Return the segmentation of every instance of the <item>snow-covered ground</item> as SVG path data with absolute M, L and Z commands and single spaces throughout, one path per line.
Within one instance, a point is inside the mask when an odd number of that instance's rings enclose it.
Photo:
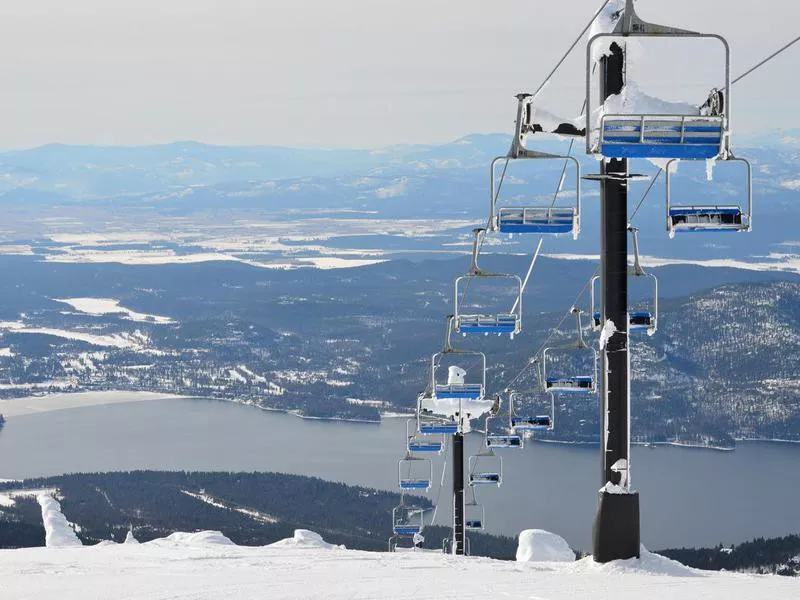
M 380 553 L 347 550 L 326 544 L 312 533 L 301 530 L 293 538 L 265 547 L 238 547 L 216 532 L 178 534 L 143 544 L 103 544 L 93 547 L 38 548 L 0 551 L 0 586 L 2 597 L 17 600 L 82 600 L 90 598 L 230 600 L 275 599 L 408 599 L 531 598 L 541 600 L 606 599 L 622 600 L 699 599 L 788 599 L 800 597 L 800 580 L 792 578 L 697 571 L 653 554 L 644 553 L 641 559 L 598 565 L 591 558 L 569 563 L 512 562 L 448 556 L 433 552 Z
M 2 321 L 0 325 L 0 332 L 7 331 L 18 333 L 48 335 L 61 338 L 85 342 L 96 346 L 138 350 L 144 349 L 150 339 L 146 334 L 137 329 L 132 332 L 127 332 L 108 334 L 97 334 L 80 331 L 65 330 L 60 328 L 34 327 L 28 325 L 22 321 Z
M 71 306 L 76 310 L 90 315 L 97 316 L 109 314 L 119 314 L 125 319 L 142 322 L 151 322 L 161 324 L 165 324 L 174 323 L 174 320 L 169 317 L 136 312 L 121 305 L 119 300 L 108 298 L 85 298 L 66 298 L 62 299 L 54 298 L 55 301 L 67 304 Z

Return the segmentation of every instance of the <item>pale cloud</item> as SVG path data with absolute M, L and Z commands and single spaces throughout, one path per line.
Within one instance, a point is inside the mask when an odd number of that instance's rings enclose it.
M 451 141 L 471 132 L 510 132 L 514 116 L 514 93 L 535 89 L 600 4 L 600 0 L 537 3 L 530 0 L 336 0 L 231 0 L 26 0 L 4 3 L 0 32 L 0 68 L 7 82 L 2 98 L 4 147 L 26 147 L 50 142 L 136 144 L 192 139 L 213 143 L 375 148 L 386 144 Z M 733 45 L 733 74 L 740 73 L 794 37 L 800 11 L 798 0 L 763 0 L 759 3 L 685 0 L 639 0 L 636 10 L 646 20 L 725 35 Z M 735 132 L 782 128 L 796 123 L 794 101 L 799 89 L 794 77 L 787 76 L 798 60 L 799 46 L 735 86 Z M 721 84 L 717 56 L 708 45 L 680 42 L 673 48 L 656 40 L 645 51 L 657 59 L 640 77 L 659 96 L 678 92 L 693 103 L 701 101 L 710 88 Z M 559 114 L 578 113 L 583 97 L 584 44 L 580 44 L 541 96 L 543 106 Z M 686 64 L 698 69 L 694 75 L 687 74 Z

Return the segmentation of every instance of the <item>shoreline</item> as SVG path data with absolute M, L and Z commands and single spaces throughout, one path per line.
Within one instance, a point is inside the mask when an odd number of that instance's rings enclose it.
M 414 413 L 389 412 L 380 414 L 377 420 L 336 417 L 320 417 L 300 414 L 298 409 L 264 406 L 242 398 L 220 398 L 138 390 L 92 390 L 75 392 L 55 392 L 0 400 L 0 413 L 7 417 L 29 416 L 59 410 L 135 402 L 180 399 L 211 400 L 249 406 L 267 412 L 284 413 L 307 421 L 354 423 L 372 425 L 379 425 L 385 420 L 393 420 L 399 418 L 409 418 Z M 736 447 L 730 447 L 668 441 L 669 442 L 631 442 L 631 446 L 646 447 L 671 447 L 729 452 L 734 451 Z M 578 446 L 598 446 L 598 441 L 558 440 L 534 438 L 529 442 Z M 736 443 L 754 442 L 776 444 L 800 444 L 800 440 L 791 440 L 779 438 L 734 438 Z
M 0 400 L 0 411 L 7 420 L 17 417 L 28 416 L 50 412 L 78 408 L 147 401 L 166 400 L 194 397 L 175 394 L 145 391 L 109 390 L 98 390 L 94 391 L 66 392 L 57 392 L 40 395 L 34 395 Z

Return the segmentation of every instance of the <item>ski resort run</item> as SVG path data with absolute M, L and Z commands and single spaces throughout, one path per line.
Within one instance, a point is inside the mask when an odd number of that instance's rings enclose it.
M 505 562 L 482 558 L 454 556 L 425 551 L 400 552 L 391 554 L 349 550 L 329 544 L 313 532 L 298 529 L 292 537 L 264 547 L 238 547 L 218 532 L 179 533 L 138 545 L 130 534 L 124 544 L 107 542 L 91 547 L 38 548 L 0 551 L 0 579 L 3 597 L 16 600 L 112 598 L 131 600 L 171 600 L 177 598 L 212 600 L 249 600 L 260 598 L 345 600 L 362 599 L 432 600 L 515 597 L 548 600 L 671 600 L 682 598 L 717 600 L 792 598 L 800 594 L 800 582 L 793 578 L 698 571 L 641 549 L 641 558 L 598 565 L 590 557 L 572 562 Z M 556 559 L 564 557 L 553 550 L 551 538 L 526 537 L 527 542 L 544 546 L 521 548 L 520 554 L 531 557 L 549 555 Z

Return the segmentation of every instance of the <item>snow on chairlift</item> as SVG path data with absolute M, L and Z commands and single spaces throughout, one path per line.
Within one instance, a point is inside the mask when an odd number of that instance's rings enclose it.
M 485 526 L 485 511 L 484 506 L 478 503 L 475 492 L 475 488 L 471 486 L 471 498 L 464 503 L 464 525 L 466 530 L 483 530 Z
M 628 276 L 635 278 L 646 278 L 652 281 L 652 306 L 650 310 L 631 311 L 628 315 L 628 333 L 644 332 L 651 336 L 657 331 L 658 317 L 658 280 L 654 274 L 647 272 L 641 267 L 638 242 L 638 228 L 628 227 L 632 235 L 634 258 L 633 264 L 628 266 Z M 602 328 L 604 320 L 602 315 L 599 300 L 597 300 L 596 288 L 600 277 L 596 276 L 591 279 L 590 298 L 593 328 L 598 331 Z
M 502 481 L 502 458 L 494 453 L 493 449 L 489 448 L 469 457 L 469 486 L 482 485 L 493 485 L 500 486 Z
M 485 272 L 478 267 L 478 256 L 481 235 L 485 235 L 486 229 L 478 228 L 472 231 L 475 236 L 472 253 L 472 261 L 468 274 L 456 278 L 454 288 L 455 307 L 454 318 L 454 328 L 457 333 L 468 334 L 507 334 L 512 338 L 521 331 L 522 317 L 522 281 L 517 275 Z M 463 299 L 460 290 L 483 279 L 500 280 L 509 280 L 513 286 L 515 301 L 511 311 L 487 314 L 471 311 L 463 312 Z M 481 290 L 473 288 L 473 294 L 478 294 L 484 297 L 489 294 L 481 294 Z
M 459 432 L 459 425 L 453 418 L 434 413 L 430 408 L 435 402 L 430 392 L 426 391 L 418 396 L 416 417 L 417 419 L 417 431 L 422 435 L 450 435 Z
M 547 411 L 545 411 L 537 406 L 533 406 L 535 412 L 531 413 L 522 413 L 519 408 L 523 403 L 523 399 L 527 393 L 514 391 L 509 394 L 509 425 L 511 429 L 517 432 L 524 431 L 552 431 L 554 427 L 555 404 L 554 393 L 548 393 Z
M 393 534 L 411 536 L 422 532 L 424 528 L 424 515 L 425 509 L 419 506 L 410 505 L 405 503 L 405 501 L 401 501 L 401 504 L 393 509 Z
M 725 38 L 716 34 L 706 34 L 648 23 L 640 19 L 633 8 L 633 0 L 626 0 L 625 9 L 621 13 L 613 31 L 596 34 L 590 38 L 587 47 L 586 80 L 586 152 L 609 158 L 658 158 L 703 160 L 726 156 L 730 130 L 729 102 L 731 85 L 730 66 L 730 48 Z M 696 114 L 657 114 L 644 111 L 620 114 L 602 114 L 598 129 L 593 129 L 592 118 L 601 108 L 593 105 L 591 78 L 594 47 L 598 41 L 621 37 L 666 37 L 716 40 L 723 45 L 725 56 L 725 85 L 723 91 L 713 90 L 705 104 L 697 109 Z
M 523 441 L 521 436 L 510 430 L 502 433 L 492 433 L 492 428 L 491 423 L 495 418 L 489 414 L 486 419 L 485 430 L 485 444 L 487 448 L 510 449 L 521 449 L 523 446 Z
M 585 343 L 583 336 L 581 322 L 581 310 L 574 306 L 571 312 L 576 315 L 577 325 L 577 341 L 564 346 L 545 348 L 542 353 L 542 378 L 544 391 L 566 393 L 594 393 L 596 389 L 596 371 L 597 355 L 596 351 Z M 548 361 L 552 361 L 552 351 L 566 352 L 573 355 L 581 354 L 586 355 L 591 354 L 592 373 L 588 375 L 583 374 L 579 375 L 548 375 Z
M 666 184 L 667 230 L 671 238 L 677 232 L 746 232 L 751 230 L 752 224 L 752 166 L 748 160 L 730 155 L 717 162 L 715 168 L 722 164 L 737 162 L 745 165 L 746 179 L 746 208 L 736 205 L 713 205 L 700 203 L 688 205 L 676 205 L 672 204 L 671 186 L 674 175 L 670 167 L 675 161 L 670 159 L 666 166 Z
M 491 229 L 503 233 L 528 233 L 544 235 L 571 234 L 576 240 L 580 231 L 580 210 L 581 206 L 580 187 L 581 170 L 579 161 L 573 156 L 552 154 L 527 149 L 524 144 L 526 136 L 535 130 L 532 102 L 532 95 L 519 93 L 516 97 L 518 101 L 516 125 L 511 147 L 506 156 L 497 157 L 492 161 L 490 178 L 491 192 L 490 217 L 489 221 Z M 511 206 L 498 206 L 500 191 L 495 182 L 497 163 L 522 159 L 553 159 L 573 162 L 576 177 L 575 202 L 574 206 L 555 206 L 554 202 L 549 206 L 537 206 L 528 202 Z M 556 192 L 556 198 L 563 188 L 564 178 L 563 173 Z
M 429 459 L 416 456 L 408 452 L 404 458 L 399 461 L 398 469 L 399 477 L 399 488 L 405 490 L 422 490 L 426 491 L 431 487 L 432 475 L 432 463 Z
M 418 419 L 410 419 L 407 423 L 407 451 L 413 453 L 441 453 L 443 446 L 442 441 L 420 439 L 417 434 L 419 427 L 419 423 Z M 414 430 L 412 433 L 412 426 Z

